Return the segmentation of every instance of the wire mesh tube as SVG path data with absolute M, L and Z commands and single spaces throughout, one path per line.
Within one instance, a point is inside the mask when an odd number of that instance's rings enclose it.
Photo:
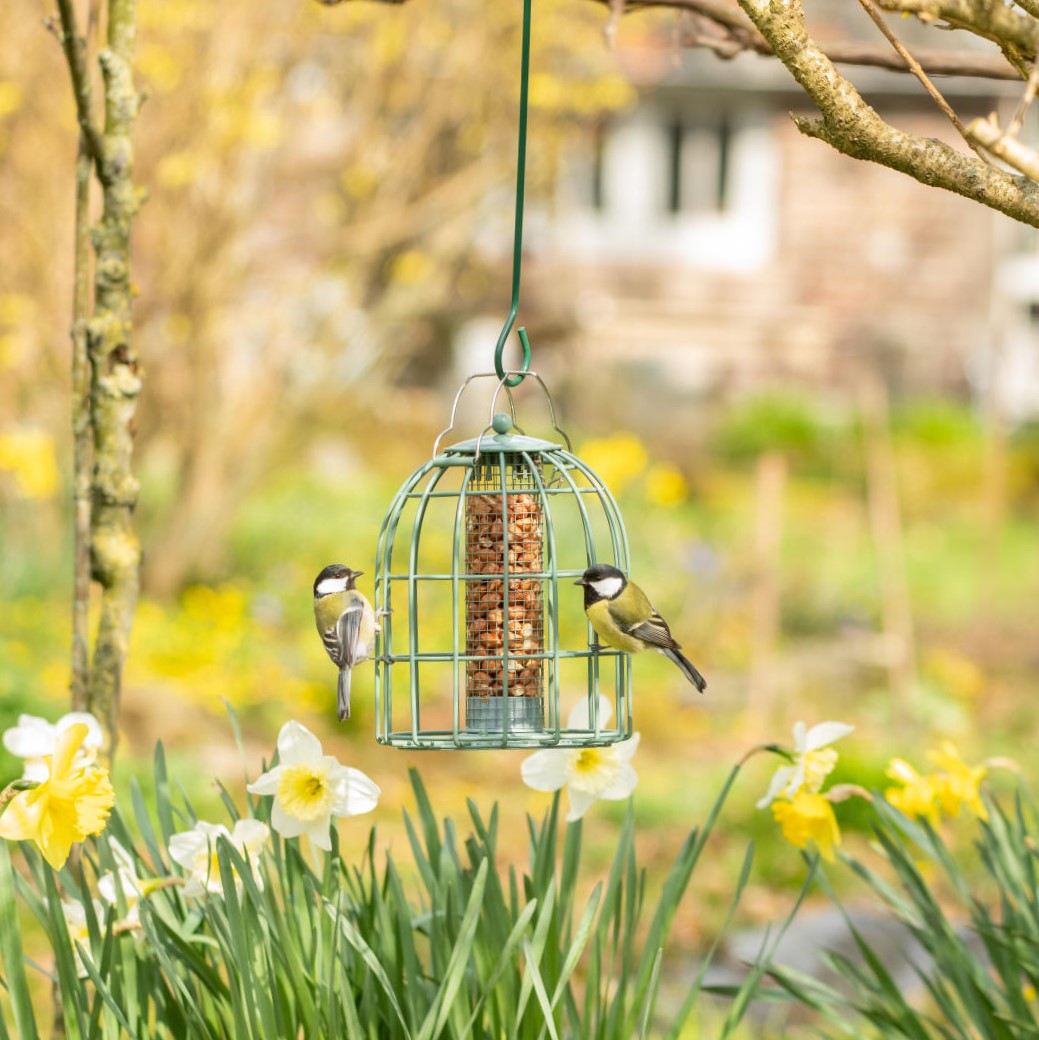
M 466 497 L 466 593 L 466 725 L 469 730 L 502 732 L 507 723 L 508 730 L 542 730 L 544 715 L 544 608 L 542 580 L 544 533 L 543 507 L 531 461 L 522 455 L 502 454 L 478 463 Z

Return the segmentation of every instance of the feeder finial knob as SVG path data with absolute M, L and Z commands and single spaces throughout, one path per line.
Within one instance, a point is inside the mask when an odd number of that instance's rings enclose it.
M 506 434 L 512 429 L 513 425 L 512 416 L 507 413 L 501 412 L 494 415 L 492 421 L 492 426 L 495 432 L 500 435 Z

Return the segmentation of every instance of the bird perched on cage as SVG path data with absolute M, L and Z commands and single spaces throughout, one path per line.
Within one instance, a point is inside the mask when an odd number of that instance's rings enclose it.
M 329 657 L 339 669 L 337 692 L 338 721 L 348 720 L 350 714 L 350 694 L 352 669 L 355 664 L 368 659 L 376 633 L 380 630 L 375 613 L 369 601 L 355 586 L 355 579 L 363 573 L 341 564 L 333 564 L 324 568 L 315 579 L 313 591 L 315 617 L 317 628 Z
M 706 689 L 706 681 L 700 672 L 681 652 L 680 646 L 674 639 L 666 622 L 653 607 L 644 592 L 618 568 L 604 564 L 597 564 L 588 568 L 575 584 L 584 587 L 584 606 L 586 614 L 595 632 L 607 645 L 629 653 L 656 650 L 674 662 L 700 693 Z

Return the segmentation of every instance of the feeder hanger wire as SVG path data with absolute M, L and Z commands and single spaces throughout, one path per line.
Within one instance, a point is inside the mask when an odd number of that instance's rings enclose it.
M 518 137 L 516 195 L 513 255 L 512 294 L 511 308 L 497 341 L 495 352 L 495 372 L 506 387 L 515 387 L 521 383 L 530 369 L 531 350 L 525 327 L 521 326 L 517 330 L 522 348 L 522 367 L 513 373 L 506 374 L 502 358 L 505 343 L 515 323 L 519 311 L 525 177 L 529 68 L 531 12 L 531 0 L 524 0 Z

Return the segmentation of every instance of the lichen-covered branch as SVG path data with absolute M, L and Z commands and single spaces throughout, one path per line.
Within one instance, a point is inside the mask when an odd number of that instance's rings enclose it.
M 92 484 L 91 575 L 102 587 L 99 627 L 91 665 L 87 694 L 87 707 L 102 721 L 107 733 L 109 755 L 115 748 L 122 675 L 138 595 L 140 551 L 132 520 L 139 486 L 131 470 L 134 435 L 134 420 L 141 383 L 138 355 L 132 337 L 130 258 L 130 226 L 139 205 L 139 194 L 133 182 L 132 133 L 140 101 L 131 76 L 136 24 L 136 0 L 109 0 L 107 46 L 99 55 L 104 84 L 105 120 L 98 177 L 103 186 L 103 213 L 93 237 L 96 256 L 94 313 L 86 326 L 92 374 L 91 407 L 94 442 L 94 467 Z
M 740 0 L 740 5 L 773 50 L 821 112 L 821 119 L 796 118 L 795 123 L 804 134 L 823 140 L 842 153 L 896 169 L 927 185 L 944 188 L 997 210 L 1021 222 L 1039 228 L 1039 185 L 1030 180 L 999 170 L 975 156 L 964 154 L 935 139 L 915 136 L 888 125 L 839 72 L 807 32 L 801 0 Z
M 995 42 L 1002 47 L 1009 45 L 1027 57 L 1034 57 L 1039 41 L 1039 22 L 1029 14 L 999 0 L 878 0 L 879 5 L 887 11 L 912 14 L 926 22 L 942 21 L 955 28 L 966 30 Z
M 72 629 L 70 664 L 70 693 L 72 710 L 86 711 L 89 667 L 89 630 L 92 436 L 91 405 L 91 375 L 87 339 L 87 327 L 91 298 L 90 273 L 90 222 L 89 203 L 92 163 L 88 144 L 81 133 L 76 165 L 73 308 L 71 336 L 72 344 L 72 365 L 73 501 L 74 531 Z

